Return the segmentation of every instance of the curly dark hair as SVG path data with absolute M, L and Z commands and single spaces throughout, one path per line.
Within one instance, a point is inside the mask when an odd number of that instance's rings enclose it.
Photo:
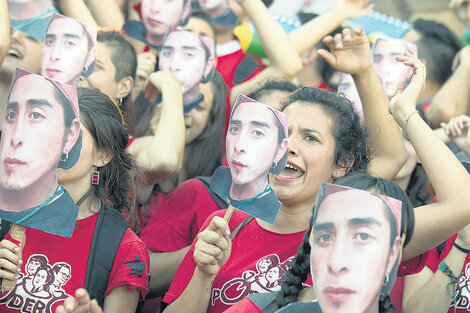
M 77 88 L 78 99 L 80 112 L 80 120 L 93 137 L 96 149 L 102 149 L 106 150 L 113 156 L 110 162 L 104 166 L 98 168 L 100 183 L 97 185 L 93 185 L 77 203 L 78 205 L 84 200 L 89 197 L 93 197 L 107 204 L 111 203 L 113 209 L 121 213 L 125 208 L 129 213 L 133 213 L 134 205 L 133 201 L 129 197 L 129 191 L 134 189 L 134 183 L 132 171 L 136 169 L 136 165 L 132 156 L 127 152 L 126 147 L 128 143 L 129 137 L 128 133 L 125 127 L 123 118 L 115 102 L 108 96 L 102 93 L 98 89 L 82 88 Z
M 334 164 L 339 167 L 347 168 L 349 172 L 362 172 L 366 173 L 368 171 L 369 159 L 366 143 L 367 136 L 367 132 L 360 124 L 359 118 L 353 109 L 350 101 L 345 98 L 326 90 L 312 87 L 303 87 L 290 94 L 281 104 L 282 112 L 291 104 L 295 102 L 300 102 L 304 104 L 320 106 L 325 113 L 331 117 L 333 126 L 331 130 L 335 140 Z

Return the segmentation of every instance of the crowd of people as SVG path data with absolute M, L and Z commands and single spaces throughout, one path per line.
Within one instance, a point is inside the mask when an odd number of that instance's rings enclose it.
M 299 11 L 295 28 L 289 30 L 269 11 L 270 0 L 0 0 L 0 312 L 76 313 L 237 312 L 360 312 L 365 313 L 470 312 L 470 47 L 468 43 L 470 0 L 451 0 L 449 4 L 468 29 L 462 40 L 443 23 L 419 18 L 398 35 L 380 26 L 359 25 L 374 9 L 369 0 L 339 0 L 321 15 Z M 251 29 L 251 34 L 240 36 L 240 29 Z

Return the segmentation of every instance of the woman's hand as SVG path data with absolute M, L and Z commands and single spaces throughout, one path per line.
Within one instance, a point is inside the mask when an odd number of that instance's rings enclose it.
M 322 57 L 335 69 L 342 72 L 354 75 L 368 70 L 372 68 L 371 59 L 371 52 L 369 43 L 366 35 L 362 27 L 358 26 L 353 28 L 345 28 L 342 33 L 336 34 L 334 37 L 330 36 L 325 37 L 322 41 L 326 44 L 330 51 L 324 49 L 320 49 L 316 52 Z
M 374 4 L 367 5 L 371 0 L 340 0 L 337 5 L 336 9 L 343 14 L 346 19 L 359 18 L 365 15 L 371 11 L 374 5 Z
M 63 305 L 61 305 L 56 309 L 56 313 L 103 313 L 102 308 L 98 304 L 96 300 L 91 300 L 88 293 L 86 289 L 81 288 L 76 290 L 75 294 L 75 298 L 70 297 L 65 300 Z
M 441 126 L 444 130 L 446 134 L 457 146 L 461 150 L 470 155 L 470 131 L 469 133 L 470 125 L 470 117 L 466 115 L 461 115 L 451 119 L 448 123 L 441 123 Z
M 149 52 L 146 52 L 137 54 L 137 59 L 136 80 L 134 86 L 135 90 L 139 91 L 143 88 L 145 83 L 149 77 L 151 73 L 155 72 L 156 60 L 156 56 Z
M 406 119 L 416 110 L 416 105 L 418 101 L 418 97 L 425 86 L 426 74 L 426 69 L 423 63 L 420 62 L 417 57 L 414 56 L 407 52 L 406 51 L 404 56 L 397 56 L 396 59 L 413 69 L 413 75 L 407 88 L 405 79 L 398 83 L 396 94 L 389 102 L 389 111 L 393 116 L 397 123 L 404 129 L 406 123 Z
M 208 227 L 205 230 L 198 234 L 198 239 L 195 245 L 195 248 L 193 256 L 199 270 L 206 278 L 211 279 L 218 273 L 220 269 L 225 263 L 230 256 L 231 248 L 231 241 L 229 237 L 230 232 L 228 224 L 223 218 L 216 216 L 212 220 Z
M 19 274 L 21 270 L 22 260 L 21 261 L 18 254 L 20 249 L 17 245 L 12 242 L 5 239 L 0 242 L 0 279 L 4 279 L 13 281 L 19 278 L 18 274 Z

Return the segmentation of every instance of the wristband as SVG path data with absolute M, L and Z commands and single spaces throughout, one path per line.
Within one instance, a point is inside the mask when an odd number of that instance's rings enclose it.
M 416 110 L 412 112 L 411 112 L 406 119 L 404 129 L 404 136 L 408 141 L 410 140 L 407 134 L 407 129 L 408 123 L 411 117 L 414 113 L 418 113 L 418 114 L 420 113 Z
M 453 246 L 455 247 L 462 252 L 466 254 L 469 254 L 470 252 L 470 250 L 468 249 L 464 249 L 464 248 L 460 246 L 454 241 Z
M 451 299 L 454 304 L 454 313 L 456 310 L 455 304 L 456 296 L 455 298 L 456 285 L 459 283 L 460 275 L 457 278 L 444 259 L 439 265 L 438 268 L 447 276 L 451 279 L 451 281 L 447 286 L 447 292 Z

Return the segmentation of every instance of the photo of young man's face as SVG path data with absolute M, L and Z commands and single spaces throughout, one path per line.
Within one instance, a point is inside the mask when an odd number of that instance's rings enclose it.
M 362 103 L 358 92 L 353 79 L 350 74 L 344 74 L 338 86 L 337 92 L 342 95 L 350 101 L 355 112 L 359 115 L 360 119 L 362 125 L 364 125 L 364 116 L 363 112 Z
M 407 66 L 395 59 L 398 56 L 403 56 L 405 51 L 417 56 L 417 49 L 416 45 L 405 41 L 377 35 L 374 40 L 372 48 L 373 67 L 380 79 L 384 88 L 386 94 L 389 99 L 395 95 L 397 86 L 400 81 L 410 79 L 412 74 Z
M 59 166 L 66 167 L 71 167 L 75 164 L 73 158 L 68 159 L 73 150 L 79 152 L 81 148 L 80 133 L 80 124 L 78 118 L 78 106 L 75 88 L 50 81 L 41 76 L 23 71 L 17 70 L 11 87 L 4 119 L 0 147 L 0 218 L 10 218 L 2 215 L 1 211 L 14 212 L 19 212 L 40 206 L 56 189 L 58 185 L 56 171 Z
M 55 13 L 46 31 L 41 63 L 43 76 L 74 86 L 78 86 L 80 76 L 89 76 L 94 68 L 96 60 L 96 31 L 89 27 L 84 25 L 73 19 L 56 14 Z
M 268 174 L 272 168 L 279 166 L 278 164 L 284 156 L 287 150 L 287 141 L 283 127 L 273 110 L 265 105 L 245 97 L 239 97 L 239 100 L 234 106 L 230 120 L 226 140 L 226 149 L 227 161 L 230 169 L 232 180 L 232 190 L 240 190 L 246 199 L 253 197 L 266 188 Z M 231 194 L 238 200 L 236 196 L 239 192 Z
M 377 311 L 379 299 L 386 277 L 393 282 L 396 278 L 391 276 L 394 268 L 397 264 L 401 244 L 399 235 L 401 216 L 401 203 L 397 200 L 385 197 L 380 197 L 364 191 L 323 183 L 319 197 L 324 197 L 320 204 L 318 199 L 315 208 L 313 229 L 309 239 L 311 247 L 311 272 L 319 305 L 324 313 L 338 312 L 353 312 L 364 313 Z M 392 206 L 386 204 L 393 202 Z
M 147 31 L 153 35 L 164 36 L 169 29 L 177 26 L 185 24 L 190 12 L 190 5 L 188 9 L 189 0 L 142 0 L 142 19 Z
M 214 71 L 214 61 L 213 44 L 211 39 L 207 37 L 200 37 L 188 31 L 174 30 L 167 35 L 163 45 L 159 61 L 159 69 L 165 71 L 170 71 L 179 79 L 183 82 L 182 88 L 183 96 L 183 103 L 187 104 L 199 95 L 199 85 L 201 82 L 206 83 L 210 80 Z

